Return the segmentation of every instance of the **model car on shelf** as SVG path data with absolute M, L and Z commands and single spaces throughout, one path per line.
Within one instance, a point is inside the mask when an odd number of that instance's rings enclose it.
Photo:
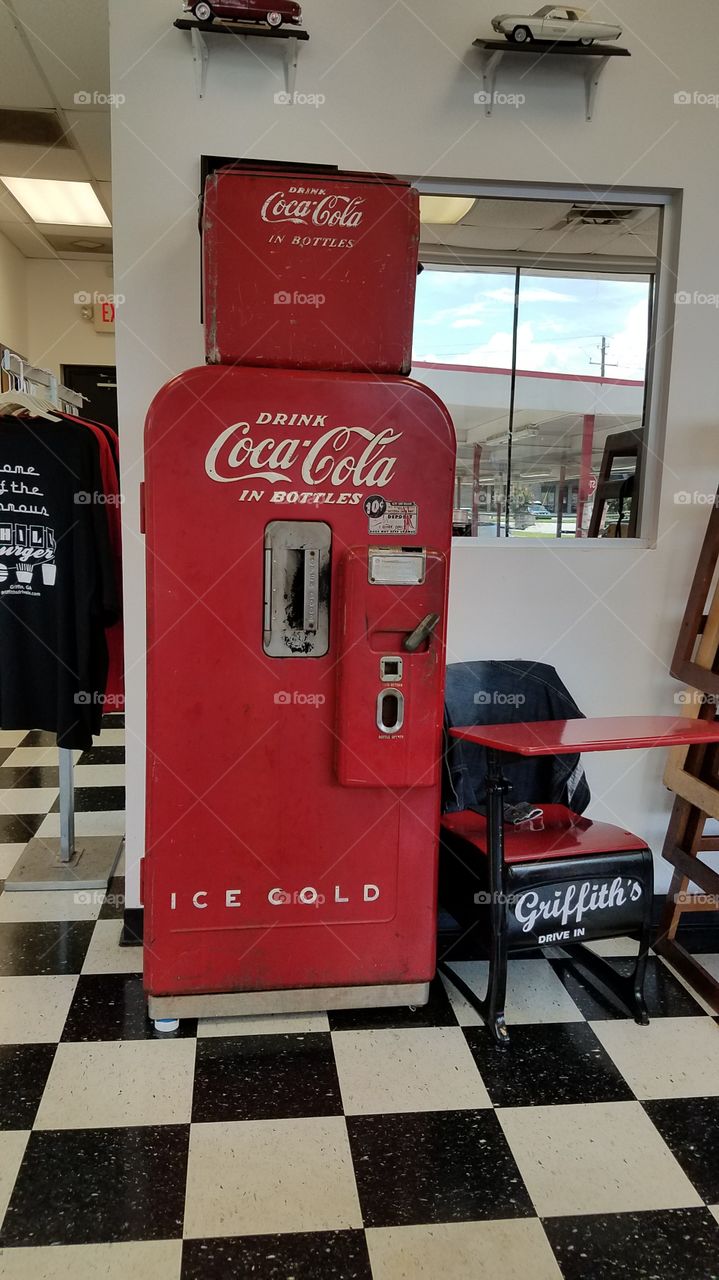
M 278 28 L 284 23 L 300 25 L 302 21 L 301 5 L 294 0 L 274 0 L 270 6 L 266 0 L 186 0 L 183 6 L 184 12 L 191 12 L 199 22 L 211 22 L 216 18 L 226 21 L 236 21 L 265 23 L 272 28 Z
M 493 29 L 515 43 L 524 43 L 535 40 L 554 43 L 558 41 L 576 43 L 583 46 L 590 46 L 596 41 L 605 42 L 619 39 L 622 33 L 620 26 L 592 21 L 583 9 L 545 5 L 529 16 L 517 14 L 499 14 L 492 19 Z

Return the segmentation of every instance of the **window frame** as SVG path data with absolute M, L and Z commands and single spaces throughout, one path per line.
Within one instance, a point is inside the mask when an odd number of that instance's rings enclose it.
M 647 271 L 646 261 L 624 257 L 602 261 L 600 274 L 625 274 L 634 270 L 653 276 L 653 307 L 646 372 L 644 429 L 648 432 L 641 491 L 638 496 L 640 537 L 629 539 L 548 538 L 531 540 L 504 538 L 484 540 L 469 538 L 454 538 L 456 545 L 486 549 L 490 547 L 575 548 L 585 552 L 602 549 L 614 554 L 633 549 L 656 549 L 662 477 L 666 437 L 681 216 L 681 190 L 670 188 L 663 189 L 505 182 L 407 176 L 421 195 L 461 196 L 479 198 L 587 202 L 614 206 L 641 204 L 659 208 L 661 212 L 655 271 Z M 529 255 L 452 249 L 451 256 L 421 249 L 422 260 L 433 265 L 475 268 L 523 268 L 531 270 L 566 270 L 599 272 L 597 260 L 590 255 L 541 255 L 534 259 Z

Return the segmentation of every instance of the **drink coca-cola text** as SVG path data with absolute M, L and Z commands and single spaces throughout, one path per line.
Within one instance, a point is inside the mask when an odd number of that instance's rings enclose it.
M 393 474 L 397 458 L 386 454 L 386 449 L 400 441 L 402 433 L 386 428 L 378 432 L 359 426 L 338 426 L 325 430 L 315 439 L 270 436 L 258 439 L 252 435 L 249 422 L 239 422 L 226 427 L 214 441 L 206 455 L 205 468 L 209 478 L 220 483 L 263 480 L 273 483 L 303 483 L 308 486 L 353 484 L 356 488 L 364 486 L 383 487 L 389 482 Z M 324 416 L 320 415 L 319 420 L 324 426 Z
M 268 223 L 293 223 L 297 225 L 313 225 L 321 227 L 332 227 L 355 228 L 362 224 L 364 199 L 336 194 L 328 194 L 323 191 L 317 193 L 297 195 L 290 190 L 289 196 L 285 191 L 276 191 L 265 202 L 261 211 L 262 220 Z

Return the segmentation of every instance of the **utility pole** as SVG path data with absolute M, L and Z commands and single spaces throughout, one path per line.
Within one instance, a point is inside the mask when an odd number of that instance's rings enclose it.
M 600 364 L 600 377 L 605 378 L 606 367 L 619 367 L 617 362 L 607 362 L 606 355 L 607 357 L 608 340 L 606 336 L 602 336 L 600 348 L 601 354 L 601 361 L 596 361 L 590 360 L 590 364 L 595 366 Z

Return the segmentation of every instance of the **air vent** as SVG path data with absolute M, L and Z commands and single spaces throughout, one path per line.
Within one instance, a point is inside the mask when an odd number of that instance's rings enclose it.
M 89 238 L 55 234 L 51 235 L 44 233 L 43 238 L 51 248 L 61 255 L 69 253 L 97 254 L 108 255 L 112 253 L 112 239 Z
M 577 223 L 587 226 L 624 226 L 636 220 L 639 215 L 645 213 L 645 208 L 626 205 L 610 206 L 599 203 L 586 205 L 574 204 L 565 216 L 568 223 Z
M 59 117 L 55 111 L 0 109 L 0 143 L 9 144 L 50 147 L 55 146 L 69 148 L 72 144 L 70 137 L 64 133 Z

